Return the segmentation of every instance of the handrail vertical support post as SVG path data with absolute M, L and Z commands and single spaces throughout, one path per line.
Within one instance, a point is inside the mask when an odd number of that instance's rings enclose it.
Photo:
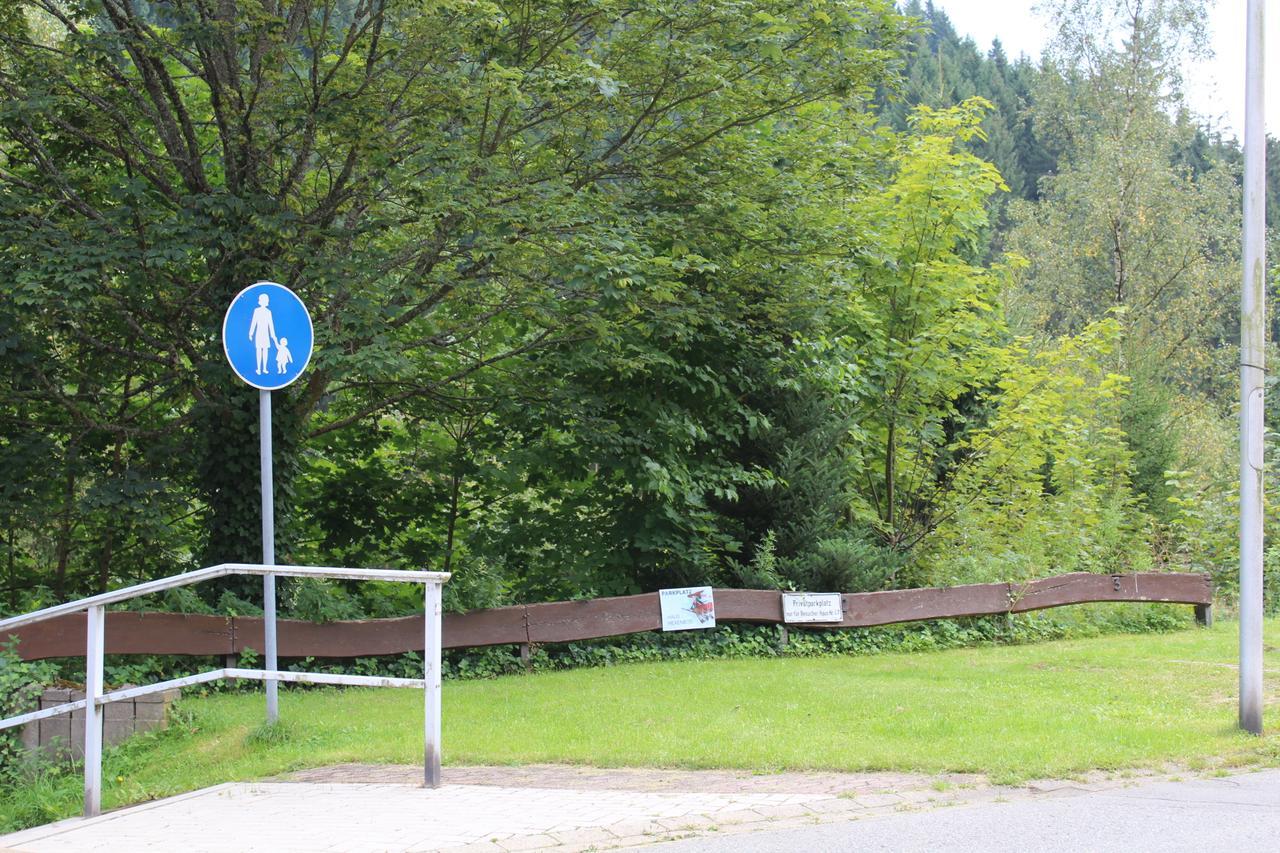
M 424 715 L 424 785 L 429 788 L 438 788 L 441 783 L 441 712 L 442 618 L 441 583 L 437 581 L 425 582 L 424 633 L 424 655 L 423 659 L 425 704 Z
M 87 640 L 86 649 L 84 767 L 84 813 L 86 817 L 98 816 L 101 812 L 102 746 L 104 707 L 97 702 L 103 690 L 105 606 L 89 606 L 87 613 Z

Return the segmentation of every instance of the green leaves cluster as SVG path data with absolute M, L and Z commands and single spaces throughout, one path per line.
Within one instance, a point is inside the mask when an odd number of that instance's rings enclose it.
M 256 395 L 229 378 L 217 336 L 227 301 L 250 281 L 286 282 L 311 305 L 318 349 L 306 377 L 274 398 L 279 560 L 454 570 L 450 607 L 619 593 L 689 582 L 852 589 L 1030 572 L 1032 566 L 1139 564 L 1143 525 L 1166 470 L 1157 399 L 1138 419 L 1123 404 L 1134 340 L 1184 344 L 1179 377 L 1202 383 L 1215 346 L 1196 309 L 1215 276 L 1217 230 L 1188 248 L 1186 272 L 1163 289 L 1154 276 L 1178 260 L 1153 226 L 1164 208 L 1181 205 L 1179 227 L 1192 233 L 1230 188 L 1224 171 L 1167 174 L 1130 161 L 1136 195 L 1111 204 L 1089 163 L 1120 161 L 1125 141 L 1071 148 L 1037 208 L 1015 208 L 1023 257 L 1000 254 L 1007 176 L 1027 199 L 1048 155 L 1020 110 L 1036 75 L 1022 62 L 985 81 L 997 107 L 960 89 L 914 110 L 876 107 L 886 92 L 922 92 L 922 54 L 898 77 L 915 27 L 886 0 L 595 0 L 530 4 L 380 0 L 251 0 L 239 3 L 18 0 L 0 18 L 0 520 L 9 608 L 212 562 L 258 558 Z M 415 608 L 391 591 L 302 584 L 281 591 L 297 612 L 323 619 Z M 1104 298 L 1101 211 L 1112 212 L 1135 256 L 1120 300 Z M 254 607 L 251 585 L 213 588 L 205 606 Z M 1106 311 L 1145 302 L 1165 321 L 1119 320 Z M 958 562 L 968 528 L 999 527 Z M 1061 70 L 1062 93 L 1088 90 L 1076 71 Z M 1139 470 L 1146 504 L 1132 494 Z

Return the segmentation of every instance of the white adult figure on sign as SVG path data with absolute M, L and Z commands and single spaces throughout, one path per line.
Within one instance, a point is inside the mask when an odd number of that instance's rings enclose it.
M 258 307 L 254 310 L 251 321 L 248 336 L 254 343 L 256 351 L 256 365 L 255 374 L 260 374 L 268 372 L 268 360 L 270 345 L 274 342 L 278 344 L 272 314 L 268 307 L 269 301 L 269 295 L 263 294 L 258 297 Z

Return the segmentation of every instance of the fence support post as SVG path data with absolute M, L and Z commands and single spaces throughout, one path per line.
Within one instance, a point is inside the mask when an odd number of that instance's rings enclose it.
M 441 616 L 441 584 L 436 581 L 425 582 L 424 633 L 424 684 L 425 702 L 424 725 L 424 785 L 429 788 L 438 788 L 441 782 L 441 651 L 442 645 Z
M 84 767 L 84 813 L 86 817 L 98 816 L 101 812 L 102 746 L 104 707 L 96 702 L 103 692 L 105 606 L 98 605 L 87 608 L 87 642 L 86 649 Z

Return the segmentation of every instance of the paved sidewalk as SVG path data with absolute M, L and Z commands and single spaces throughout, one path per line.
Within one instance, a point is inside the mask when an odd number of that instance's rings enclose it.
M 1082 780 L 1033 783 L 1019 788 L 997 788 L 974 776 L 938 777 L 902 774 L 795 773 L 759 775 L 728 771 L 609 770 L 553 766 L 446 769 L 444 787 L 433 791 L 416 786 L 421 768 L 350 765 L 293 774 L 288 781 L 229 784 L 116 811 L 91 820 L 73 819 L 0 838 L 0 848 L 28 851 L 158 850 L 207 851 L 398 851 L 465 850 L 470 853 L 554 849 L 563 853 L 641 846 L 664 841 L 840 823 L 944 806 L 1055 798 L 1132 785 L 1141 780 L 1096 776 Z
M 985 853 L 1095 853 L 1139 851 L 1146 853 L 1179 853 L 1193 849 L 1199 853 L 1270 853 L 1280 848 L 1280 771 L 1273 770 L 1216 778 L 1154 784 L 1115 790 L 1088 792 L 1065 798 L 1035 799 L 887 816 L 881 819 L 756 832 L 740 836 L 695 839 L 652 847 L 653 853 L 789 853 L 793 851 L 823 851 L 827 853 L 968 853 L 979 849 Z

